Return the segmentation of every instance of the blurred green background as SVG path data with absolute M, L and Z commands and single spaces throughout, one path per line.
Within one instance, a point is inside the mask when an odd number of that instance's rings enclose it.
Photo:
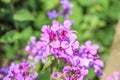
M 22 59 L 27 57 L 27 54 L 24 49 L 27 44 L 29 41 L 30 36 L 35 36 L 39 39 L 40 34 L 42 25 L 51 25 L 52 21 L 53 20 L 48 19 L 47 14 L 46 16 L 47 11 L 49 11 L 53 9 L 58 9 L 56 10 L 61 11 L 61 5 L 59 4 L 59 0 L 11 0 L 0 0 L 0 67 L 3 67 L 8 65 L 10 61 L 18 61 Z M 78 34 L 78 39 L 81 45 L 87 40 L 91 40 L 94 44 L 95 43 L 99 44 L 100 48 L 98 52 L 98 54 L 100 54 L 102 60 L 106 61 L 108 57 L 110 50 L 111 44 L 113 40 L 115 31 L 115 27 L 117 23 L 120 11 L 120 0 L 70 0 L 70 2 L 74 4 L 74 7 L 72 8 L 73 14 L 68 16 L 68 19 L 73 20 L 74 22 L 72 29 L 77 30 Z M 39 75 L 38 80 L 40 79 L 45 80 L 49 80 L 49 70 L 47 70 L 43 72 L 40 72 L 40 77 Z M 97 79 L 95 74 L 91 68 L 89 76 L 87 77 L 89 77 L 93 80 Z M 59 17 L 55 20 L 57 20 L 62 23 L 63 21 L 63 17 Z

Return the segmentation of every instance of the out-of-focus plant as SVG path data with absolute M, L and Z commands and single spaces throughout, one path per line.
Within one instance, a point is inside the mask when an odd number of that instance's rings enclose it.
M 107 80 L 119 80 L 120 73 L 116 71 L 114 73 L 114 77 L 109 76 L 108 75 Z
M 55 9 L 59 11 L 61 11 L 61 5 L 59 4 L 59 0 L 51 0 L 47 1 L 43 0 L 1 0 L 0 3 L 0 61 L 1 59 L 0 65 L 1 63 L 0 67 L 3 66 L 7 66 L 8 62 L 9 64 L 9 60 L 11 61 L 16 60 L 16 62 L 20 60 L 27 55 L 25 51 L 24 50 L 25 45 L 28 43 L 30 36 L 34 35 L 37 36 L 37 40 L 39 38 L 40 30 L 41 26 L 45 24 L 51 24 L 52 20 L 48 20 L 47 13 L 49 11 Z M 68 19 L 73 20 L 74 23 L 72 29 L 77 30 L 78 34 L 78 41 L 80 41 L 82 42 L 89 39 L 96 43 L 97 43 L 101 46 L 99 50 L 99 52 L 102 56 L 103 55 L 102 59 L 106 59 L 106 55 L 108 52 L 109 53 L 110 46 L 113 38 L 114 32 L 114 25 L 117 21 L 118 19 L 118 15 L 120 11 L 119 6 L 120 0 L 71 0 L 70 2 L 74 4 L 74 6 L 72 9 L 73 14 L 69 16 L 68 15 Z M 57 18 L 59 22 L 62 22 L 63 18 L 61 17 L 59 17 Z M 92 78 L 94 78 L 95 77 L 94 72 L 93 74 L 87 75 L 90 76 Z M 39 73 L 42 74 L 46 74 L 46 72 L 42 72 L 44 73 Z M 39 66 L 37 67 L 42 67 L 43 65 Z M 90 71 L 93 72 L 92 68 Z M 105 54 L 101 54 L 104 52 Z

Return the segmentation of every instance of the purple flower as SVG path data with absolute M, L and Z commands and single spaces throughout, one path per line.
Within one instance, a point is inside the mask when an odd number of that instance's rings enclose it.
M 72 13 L 71 7 L 72 8 L 73 8 L 73 4 L 70 3 L 69 0 L 60 0 L 60 4 L 62 5 L 62 9 L 61 12 L 56 12 L 58 11 L 54 10 L 47 12 L 47 15 L 49 19 L 56 18 L 59 16 L 63 16 L 65 21 L 66 19 L 67 21 L 67 15 L 71 15 Z
M 81 61 L 80 65 L 85 67 L 88 68 L 90 67 L 90 62 L 93 62 L 93 60 L 85 57 L 83 58 L 81 58 L 80 61 Z
M 52 10 L 52 11 L 47 12 L 47 14 L 49 18 L 50 19 L 59 17 L 58 16 L 58 14 L 56 10 Z
M 9 70 L 8 71 L 8 75 L 7 73 L 6 78 L 5 76 L 3 80 L 14 80 L 12 79 L 17 80 L 33 80 L 37 78 L 38 74 L 39 73 L 34 72 L 35 68 L 35 66 L 36 64 L 28 62 L 24 60 L 23 61 L 23 62 L 19 64 L 12 63 Z
M 60 0 L 60 2 L 63 6 L 62 7 L 64 10 L 68 8 L 72 8 L 73 6 L 73 4 L 69 3 L 69 0 Z
M 76 35 L 72 33 L 69 33 L 65 35 L 69 37 L 66 37 L 69 39 L 65 41 L 62 41 L 61 43 L 61 47 L 65 48 L 66 53 L 71 54 L 69 55 L 73 55 L 73 49 L 75 49 L 79 47 L 79 43 L 80 42 L 76 41 L 77 36 Z
M 5 77 L 8 73 L 9 67 L 2 67 L 4 68 L 0 68 L 0 80 L 4 78 L 4 75 Z
M 73 4 L 69 3 L 69 0 L 60 0 L 60 2 L 62 5 L 62 10 L 61 15 L 63 15 L 65 20 L 67 19 L 67 15 L 71 15 L 72 13 L 71 9 L 73 6 Z
M 67 29 L 70 29 L 72 24 L 72 21 L 68 20 L 65 20 L 63 24 L 65 25 L 63 26 Z
M 69 66 L 65 66 L 63 69 L 63 74 L 66 74 L 70 71 L 68 70 L 72 70 L 73 69 Z
M 87 69 L 75 67 L 65 66 L 63 69 L 63 73 L 65 80 L 83 80 L 85 75 L 88 74 L 88 70 Z
M 39 42 L 35 41 L 34 40 L 34 44 L 33 41 L 31 41 L 31 43 L 26 46 L 26 51 L 30 52 L 31 54 L 30 53 L 28 57 L 30 58 L 28 59 L 34 59 L 36 63 L 37 62 L 41 60 L 44 64 L 45 63 L 46 57 L 50 55 L 50 53 L 49 46 L 44 42 L 37 41 Z
M 59 73 L 54 71 L 52 74 L 52 77 L 56 79 L 60 78 L 61 74 L 60 76 Z
M 98 50 L 99 46 L 95 44 L 92 45 L 91 41 L 87 41 L 85 44 L 85 47 L 88 48 L 84 51 L 86 52 L 94 55 L 95 54 L 97 53 L 97 48 Z

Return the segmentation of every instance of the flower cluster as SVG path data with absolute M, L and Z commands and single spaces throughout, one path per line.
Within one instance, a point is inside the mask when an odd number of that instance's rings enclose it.
M 88 41 L 84 44 L 86 45 L 81 46 L 80 49 L 74 51 L 73 55 L 71 56 L 67 56 L 70 58 L 68 59 L 71 66 L 65 66 L 63 69 L 62 75 L 64 75 L 64 77 L 62 77 L 63 78 L 65 79 L 63 80 L 84 80 L 84 77 L 87 75 L 90 68 L 91 67 L 95 68 L 94 69 L 94 73 L 95 71 L 99 76 L 103 76 L 103 73 L 101 69 L 104 67 L 103 61 L 101 60 L 99 60 L 99 56 L 95 53 L 97 53 L 98 45 L 94 44 L 92 45 L 90 41 Z M 60 78 L 61 77 L 57 77 Z
M 68 20 L 65 20 L 63 24 L 59 24 L 57 21 L 53 21 L 51 28 L 49 25 L 44 25 L 42 28 L 42 32 L 43 32 L 40 37 L 40 40 L 38 41 L 37 42 L 35 37 L 31 37 L 31 43 L 26 46 L 26 51 L 27 51 L 31 53 L 29 56 L 30 59 L 33 59 L 34 57 L 35 61 L 39 61 L 40 59 L 44 64 L 45 62 L 46 57 L 47 57 L 52 54 L 54 54 L 56 58 L 63 58 L 67 59 L 69 54 L 71 57 L 73 54 L 73 49 L 78 48 L 79 46 L 79 42 L 75 39 L 77 38 L 75 34 L 76 32 L 72 30 L 70 30 L 70 28 L 72 24 L 72 22 Z
M 101 70 L 104 66 L 103 61 L 99 60 L 99 58 L 98 54 L 95 53 L 97 53 L 98 45 L 94 44 L 92 45 L 90 41 L 87 41 L 85 44 L 85 45 L 80 46 L 80 49 L 76 50 L 78 51 L 75 51 L 73 56 L 69 59 L 71 64 L 71 68 L 69 67 L 70 68 L 66 67 L 63 67 L 69 71 L 67 72 L 71 71 L 72 68 L 72 71 L 78 71 L 76 72 L 81 71 L 78 73 L 81 73 L 75 76 L 81 76 L 77 78 L 81 78 L 78 80 L 84 80 L 82 78 L 88 74 L 88 69 L 89 71 L 90 67 L 93 67 L 94 68 L 94 72 L 95 72 L 100 76 L 104 75 L 103 74 L 102 70 Z M 63 70 L 63 74 L 65 72 L 64 68 Z
M 74 5 L 70 3 L 69 0 L 60 0 L 60 4 L 62 5 L 62 9 L 61 12 L 57 12 L 56 10 L 48 11 L 47 14 L 49 19 L 56 18 L 59 16 L 63 16 L 65 21 L 67 19 L 67 15 L 71 15 L 72 13 L 71 9 L 73 6 Z
M 31 43 L 26 46 L 26 50 L 32 53 L 29 56 L 30 59 L 35 59 L 35 61 L 39 61 L 40 59 L 44 64 L 45 62 L 45 60 L 48 56 L 53 55 L 58 59 L 63 59 L 64 63 L 68 63 L 69 65 L 70 66 L 66 65 L 63 69 L 63 73 L 64 77 L 65 80 L 83 80 L 86 75 L 88 74 L 88 70 L 92 67 L 94 68 L 94 72 L 95 72 L 100 76 L 104 75 L 103 74 L 102 70 L 101 70 L 103 67 L 104 66 L 103 61 L 99 60 L 99 54 L 98 56 L 97 51 L 99 47 L 99 46 L 95 44 L 93 44 L 89 41 L 86 41 L 85 45 L 82 45 L 80 46 L 78 41 L 77 40 L 76 31 L 72 30 L 71 29 L 72 22 L 68 20 L 65 20 L 62 25 L 56 21 L 53 21 L 51 28 L 49 25 L 44 25 L 41 30 L 42 30 L 43 33 L 40 36 L 40 40 L 38 41 L 36 41 L 35 37 L 31 37 Z
M 38 74 L 38 73 L 34 71 L 35 69 L 35 64 L 30 62 L 28 62 L 24 60 L 23 61 L 23 62 L 19 64 L 12 63 L 9 68 L 8 73 L 6 76 L 6 78 L 5 76 L 3 80 L 33 80 L 37 78 Z

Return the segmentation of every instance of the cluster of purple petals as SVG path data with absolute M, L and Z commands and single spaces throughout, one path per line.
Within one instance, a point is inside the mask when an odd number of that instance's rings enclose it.
M 52 26 L 46 25 L 43 26 L 41 30 L 42 30 L 42 34 L 40 36 L 40 40 L 38 41 L 37 42 L 35 37 L 31 37 L 31 43 L 26 46 L 26 50 L 31 53 L 29 56 L 30 59 L 35 59 L 35 61 L 43 61 L 41 62 L 45 63 L 46 58 L 51 55 L 53 55 L 57 58 L 63 59 L 64 63 L 68 63 L 70 65 L 63 68 L 63 73 L 65 77 L 65 80 L 83 80 L 86 75 L 88 74 L 88 70 L 92 67 L 94 68 L 94 72 L 95 72 L 100 76 L 104 75 L 103 74 L 102 69 L 104 66 L 103 61 L 99 60 L 99 54 L 98 56 L 97 51 L 99 47 L 97 44 L 92 44 L 91 41 L 86 41 L 85 44 L 80 46 L 78 41 L 77 40 L 76 31 L 72 30 L 71 29 L 72 22 L 68 20 L 65 20 L 62 25 L 56 21 L 53 21 Z
M 84 80 L 84 77 L 87 75 L 90 68 L 91 67 L 95 68 L 94 69 L 94 73 L 95 71 L 99 76 L 103 76 L 102 68 L 104 67 L 103 61 L 101 60 L 99 60 L 99 55 L 97 53 L 97 49 L 99 48 L 98 45 L 94 44 L 91 44 L 90 40 L 89 42 L 88 40 L 85 44 L 85 45 L 80 46 L 80 48 L 76 50 L 73 50 L 74 52 L 72 56 L 68 56 L 68 59 L 67 59 L 69 62 L 70 66 L 65 66 L 63 69 L 62 75 L 64 75 L 63 80 Z M 53 78 L 61 78 L 59 77 L 53 76 L 55 77 Z
M 52 76 L 53 76 L 54 79 L 58 79 L 67 80 L 84 80 L 84 76 L 88 74 L 88 70 L 84 69 L 86 68 L 81 68 L 81 69 L 78 67 L 65 66 L 63 69 L 63 73 L 61 74 L 60 74 L 57 72 L 53 72 Z
M 30 39 L 30 43 L 26 46 L 25 50 L 29 52 L 30 52 L 30 53 L 28 57 L 30 59 L 34 59 L 36 63 L 37 62 L 41 60 L 44 64 L 45 63 L 46 57 L 50 55 L 49 47 L 45 42 L 41 41 L 36 41 L 36 37 L 32 36 Z
M 59 24 L 57 21 L 53 21 L 51 28 L 49 25 L 44 25 L 41 30 L 42 30 L 43 33 L 40 36 L 40 40 L 38 41 L 37 42 L 35 37 L 31 37 L 30 41 L 31 39 L 31 41 L 26 47 L 26 51 L 30 52 L 31 54 L 29 55 L 29 59 L 35 59 L 36 62 L 41 60 L 44 64 L 45 62 L 47 57 L 50 55 L 54 54 L 56 58 L 65 58 L 66 60 L 68 54 L 69 55 L 73 55 L 73 50 L 74 48 L 78 48 L 79 44 L 79 42 L 75 39 L 77 38 L 75 33 L 76 33 L 75 31 L 71 30 L 70 29 L 70 28 L 72 24 L 72 22 L 68 20 L 65 20 L 63 24 Z
M 8 73 L 4 78 L 3 80 L 35 80 L 37 78 L 38 74 L 38 73 L 34 71 L 35 69 L 35 64 L 34 63 L 28 62 L 24 60 L 22 60 L 24 61 L 18 64 L 12 63 L 9 68 Z
M 60 2 L 62 5 L 62 10 L 61 15 L 63 15 L 64 19 L 67 19 L 67 15 L 71 15 L 72 13 L 71 8 L 73 8 L 73 4 L 70 3 L 69 0 L 60 0 Z
M 75 33 L 77 32 L 73 30 L 70 30 L 70 28 L 72 24 L 72 22 L 68 20 L 65 20 L 63 24 L 59 24 L 57 21 L 53 21 L 51 28 L 49 25 L 44 25 L 41 30 L 42 30 L 43 33 L 40 36 L 40 40 L 38 41 L 37 42 L 35 37 L 31 37 L 31 41 L 26 47 L 26 51 L 30 52 L 31 54 L 29 56 L 30 59 L 35 59 L 35 61 L 39 61 L 40 59 L 44 64 L 45 62 L 45 61 L 48 56 L 53 54 L 56 58 L 62 58 L 66 60 L 67 60 L 68 56 L 72 56 L 73 54 L 74 49 L 78 48 L 79 47 L 79 43 L 76 39 L 77 37 Z
M 4 77 L 5 76 L 7 75 L 9 68 L 10 67 L 2 67 L 4 68 L 0 68 L 0 80 L 2 80 Z
M 63 80 L 84 80 L 84 76 L 88 74 L 88 70 L 83 67 L 80 68 L 78 67 L 65 66 L 63 69 L 63 74 L 65 77 L 64 76 L 65 79 Z
M 49 19 L 56 18 L 59 16 L 63 16 L 65 21 L 67 19 L 67 15 L 71 15 L 72 13 L 71 9 L 73 6 L 74 5 L 70 3 L 69 0 L 60 0 L 60 4 L 62 5 L 62 9 L 61 12 L 57 12 L 56 10 L 48 11 L 47 14 Z

